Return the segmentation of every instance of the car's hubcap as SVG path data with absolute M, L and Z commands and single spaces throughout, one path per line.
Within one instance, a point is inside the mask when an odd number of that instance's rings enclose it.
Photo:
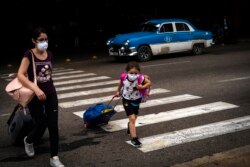
M 149 55 L 149 53 L 148 48 L 144 47 L 142 47 L 139 52 L 139 55 L 141 59 L 148 59 Z

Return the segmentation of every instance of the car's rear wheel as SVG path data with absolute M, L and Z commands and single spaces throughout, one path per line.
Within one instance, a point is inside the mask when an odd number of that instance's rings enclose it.
M 194 55 L 198 55 L 202 54 L 204 47 L 204 45 L 202 44 L 194 44 L 193 47 L 192 51 Z
M 140 46 L 138 49 L 138 53 L 137 57 L 139 61 L 143 62 L 148 61 L 150 60 L 152 56 L 152 52 L 149 46 L 143 45 L 144 46 Z

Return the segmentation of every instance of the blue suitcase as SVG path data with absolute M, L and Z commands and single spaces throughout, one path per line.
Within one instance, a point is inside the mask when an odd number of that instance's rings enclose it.
M 110 104 L 114 98 L 114 96 L 108 104 L 103 103 L 99 103 L 91 105 L 83 114 L 83 116 L 84 126 L 87 128 L 98 126 L 100 126 L 108 123 L 111 118 L 117 111 L 114 109 L 117 104 L 120 101 L 118 100 L 113 108 L 112 104 L 111 106 Z

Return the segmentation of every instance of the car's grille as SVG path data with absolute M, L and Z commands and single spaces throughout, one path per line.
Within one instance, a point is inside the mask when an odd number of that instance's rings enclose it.
M 114 52 L 118 52 L 121 47 L 120 45 L 112 45 L 113 50 Z

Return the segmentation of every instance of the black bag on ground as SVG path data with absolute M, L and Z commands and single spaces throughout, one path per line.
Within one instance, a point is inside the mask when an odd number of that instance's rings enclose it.
M 11 144 L 16 145 L 23 145 L 23 141 L 24 137 L 28 135 L 28 134 L 32 129 L 34 125 L 34 123 L 31 116 L 28 108 L 27 107 L 23 107 L 19 104 L 17 105 L 16 105 L 7 122 L 8 128 L 8 136 L 9 134 Z M 46 125 L 44 128 L 44 133 L 46 129 Z M 38 142 L 37 140 L 36 142 Z M 41 136 L 42 138 L 42 135 Z

